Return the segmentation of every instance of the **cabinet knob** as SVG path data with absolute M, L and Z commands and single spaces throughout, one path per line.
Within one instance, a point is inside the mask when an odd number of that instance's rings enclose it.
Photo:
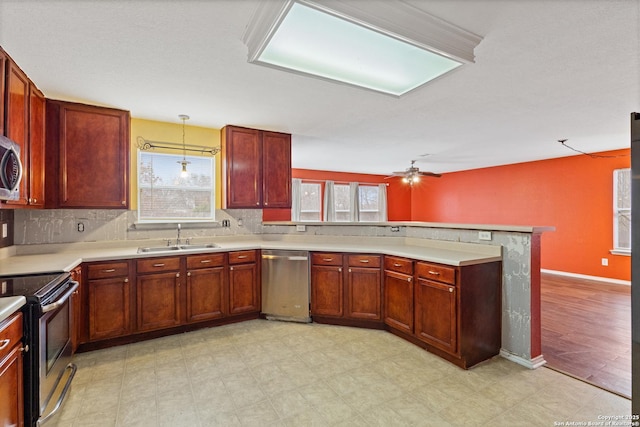
M 342 272 L 342 268 L 340 266 L 338 269 L 339 272 Z
M 37 204 L 37 200 L 35 197 L 33 200 L 34 205 L 36 202 Z
M 449 292 L 452 293 L 453 292 L 453 288 L 449 288 Z
M 350 269 L 349 267 L 348 272 L 351 273 L 352 271 L 351 267 Z
M 268 202 L 266 202 L 265 201 L 264 206 L 267 206 L 268 204 Z
M 126 205 L 126 201 L 124 199 L 122 202 L 121 200 L 121 205 L 124 205 L 122 206 Z
M 127 279 L 126 277 L 123 282 L 126 283 L 130 282 L 129 281 L 128 277 Z
M 176 273 L 176 278 L 179 278 L 180 277 L 180 273 Z
M 409 282 L 411 282 L 412 278 L 410 277 L 408 277 L 407 280 Z
M 230 270 L 233 271 L 234 269 L 234 267 L 230 267 Z
M 191 276 L 191 272 L 187 272 L 187 276 L 190 277 Z

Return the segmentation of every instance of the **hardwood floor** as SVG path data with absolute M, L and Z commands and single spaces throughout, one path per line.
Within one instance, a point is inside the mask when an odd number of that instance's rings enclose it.
M 612 284 L 542 273 L 541 288 L 542 350 L 548 367 L 559 370 L 603 388 L 627 397 L 631 397 L 631 311 L 630 286 Z

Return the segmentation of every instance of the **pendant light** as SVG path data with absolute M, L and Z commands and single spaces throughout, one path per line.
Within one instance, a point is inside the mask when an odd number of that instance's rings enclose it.
M 187 169 L 187 165 L 191 163 L 186 160 L 186 155 L 185 132 L 185 123 L 190 117 L 187 115 L 181 114 L 177 117 L 182 120 L 183 124 L 182 135 L 183 155 L 183 159 L 177 163 L 181 164 L 181 171 L 180 175 L 182 178 L 186 178 L 190 175 Z

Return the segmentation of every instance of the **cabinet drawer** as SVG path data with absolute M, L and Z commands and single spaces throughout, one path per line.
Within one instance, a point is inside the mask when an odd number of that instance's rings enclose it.
M 385 256 L 385 270 L 393 271 L 410 275 L 413 275 L 414 272 L 413 261 L 408 259 L 396 257 L 389 256 Z
M 215 253 L 213 254 L 208 254 L 188 256 L 187 259 L 187 269 L 195 269 L 212 267 L 223 266 L 224 264 L 224 253 Z
M 11 351 L 16 345 L 20 343 L 23 335 L 22 313 L 18 312 L 1 323 L 0 324 L 0 361 L 2 361 Z
M 450 284 L 455 285 L 456 279 L 456 270 L 454 267 L 450 267 L 441 265 L 419 262 L 417 265 L 417 273 L 419 277 L 437 281 Z
M 343 255 L 339 254 L 331 253 L 313 253 L 311 258 L 312 264 L 317 265 L 336 265 L 341 266 L 343 263 Z
M 180 270 L 180 257 L 168 257 L 166 258 L 152 258 L 140 260 L 137 261 L 137 272 L 140 273 L 158 272 Z
M 98 279 L 115 277 L 128 276 L 129 272 L 129 264 L 126 262 L 114 262 L 116 263 L 96 264 L 90 264 L 88 267 L 88 279 Z
M 352 267 L 366 267 L 379 268 L 381 265 L 381 257 L 378 255 L 348 255 L 348 265 Z
M 255 262 L 256 260 L 256 250 L 248 250 L 246 251 L 239 251 L 229 252 L 229 264 L 239 264 Z

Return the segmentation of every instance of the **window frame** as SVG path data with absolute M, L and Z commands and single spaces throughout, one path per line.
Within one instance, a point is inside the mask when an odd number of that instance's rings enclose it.
M 618 206 L 618 196 L 620 189 L 618 185 L 619 179 L 619 175 L 622 173 L 626 173 L 629 177 L 629 181 L 631 181 L 631 168 L 621 168 L 619 169 L 614 169 L 613 174 L 613 248 L 610 252 L 613 254 L 627 255 L 631 255 L 631 205 L 627 208 L 622 208 Z M 620 218 L 626 215 L 629 219 L 629 247 L 620 246 L 619 239 L 619 228 Z M 631 191 L 631 182 L 629 182 L 629 191 Z M 629 199 L 632 197 L 629 194 Z
M 164 224 L 187 223 L 211 223 L 216 222 L 216 164 L 215 157 L 187 155 L 185 156 L 172 153 L 145 151 L 138 149 L 136 161 L 137 203 L 137 223 L 144 224 Z M 148 218 L 141 215 L 142 200 L 141 193 L 143 189 L 151 187 L 141 185 L 141 163 L 143 155 L 160 156 L 172 157 L 176 159 L 176 171 L 179 171 L 180 166 L 177 162 L 182 161 L 183 157 L 187 162 L 204 159 L 210 162 L 211 168 L 211 188 L 210 192 L 211 202 L 211 217 L 168 217 Z
M 301 222 L 323 222 L 323 201 L 324 183 L 315 182 L 302 180 L 301 185 L 300 217 L 304 213 L 318 213 L 318 220 L 309 219 L 301 220 Z M 319 210 L 303 209 L 302 196 L 304 192 L 303 188 L 306 185 L 312 185 L 318 187 L 318 202 Z

